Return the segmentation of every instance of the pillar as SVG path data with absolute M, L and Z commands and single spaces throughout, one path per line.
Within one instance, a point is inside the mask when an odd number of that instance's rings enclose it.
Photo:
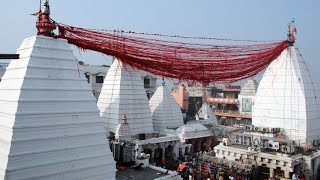
M 173 153 L 174 151 L 174 158 L 176 161 L 177 157 L 179 157 L 179 152 L 180 144 L 176 141 L 173 147 L 174 148 Z
M 291 179 L 290 178 L 290 172 L 286 170 L 285 172 L 284 170 L 284 174 L 285 178 Z
M 162 147 L 162 162 L 164 165 L 166 161 L 165 154 L 165 147 L 166 146 Z
M 270 177 L 274 178 L 274 169 L 272 168 L 270 168 L 270 176 L 269 174 L 270 178 L 272 178 Z
M 192 151 L 190 152 L 194 153 L 195 151 L 194 144 L 195 146 L 195 139 L 192 139 L 191 142 L 192 146 L 191 149 Z
M 197 139 L 197 145 L 198 143 L 197 151 L 200 152 L 201 150 L 201 146 L 202 138 L 198 138 L 200 139 Z
M 185 147 L 183 147 L 181 148 L 182 156 L 183 158 L 185 155 Z
M 154 163 L 155 162 L 154 158 L 155 154 L 155 149 L 152 149 L 150 162 Z
M 212 144 L 211 137 L 208 137 L 206 140 L 206 151 L 210 151 L 209 150 L 211 147 L 211 142 Z

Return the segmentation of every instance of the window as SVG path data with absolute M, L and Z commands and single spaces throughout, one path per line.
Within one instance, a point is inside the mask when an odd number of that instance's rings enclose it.
M 102 76 L 96 76 L 96 83 L 103 83 L 104 81 L 104 77 Z
M 150 86 L 150 79 L 146 78 L 144 78 L 144 85 L 146 86 Z
M 85 75 L 86 79 L 87 77 L 87 82 L 90 83 L 90 75 Z

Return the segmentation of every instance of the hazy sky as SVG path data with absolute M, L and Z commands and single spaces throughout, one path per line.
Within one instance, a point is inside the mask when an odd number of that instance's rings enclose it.
M 319 21 L 320 17 L 320 0 L 314 0 L 297 1 L 291 0 L 233 0 L 235 1 L 227 0 L 220 1 L 210 0 L 152 0 L 82 0 L 50 0 L 52 18 L 61 23 L 82 27 L 131 30 L 140 32 L 159 33 L 174 35 L 219 37 L 223 38 L 242 39 L 265 40 L 280 40 L 286 38 L 287 26 L 288 22 L 295 18 L 298 32 L 296 46 L 300 48 L 301 52 L 309 66 L 316 82 L 320 85 L 320 60 L 318 51 L 320 51 L 318 44 L 320 40 L 320 25 Z M 1 42 L 0 47 L 0 53 L 14 53 L 21 43 L 24 38 L 34 35 L 36 31 L 35 26 L 36 17 L 28 15 L 37 11 L 39 7 L 39 0 L 22 0 L 18 1 L 8 0 L 2 0 L 0 4 L 0 18 L 1 22 L 0 37 Z M 81 55 L 77 55 L 78 58 L 90 64 L 110 64 L 108 58 L 96 53 L 86 53 L 82 52 Z

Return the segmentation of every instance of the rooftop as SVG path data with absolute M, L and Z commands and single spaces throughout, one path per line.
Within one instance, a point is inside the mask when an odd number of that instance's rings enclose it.
M 161 175 L 159 171 L 149 168 L 142 168 L 141 170 L 129 169 L 128 169 L 121 171 L 117 171 L 116 174 L 116 179 L 119 180 L 144 180 L 155 179 L 160 177 L 164 177 L 166 175 Z

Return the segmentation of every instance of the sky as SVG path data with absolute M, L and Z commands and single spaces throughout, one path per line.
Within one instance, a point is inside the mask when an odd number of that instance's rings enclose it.
M 307 63 L 310 68 L 313 78 L 317 84 L 320 84 L 320 59 L 318 53 L 320 49 L 318 45 L 320 38 L 319 34 L 320 30 L 320 23 L 318 23 L 320 18 L 320 0 L 308 0 L 304 1 L 292 0 L 232 0 L 197 0 L 135 0 L 97 0 L 93 1 L 83 0 L 50 0 L 51 16 L 55 21 L 73 26 L 112 30 L 117 29 L 129 30 L 139 32 L 157 33 L 173 35 L 198 36 L 237 39 L 268 40 L 282 40 L 286 38 L 287 28 L 287 24 L 294 18 L 298 33 L 295 46 L 299 48 Z M 36 30 L 35 26 L 36 18 L 29 15 L 39 10 L 39 0 L 24 0 L 19 1 L 3 0 L 0 4 L 0 53 L 15 53 L 17 49 L 25 38 L 32 36 L 36 34 Z M 75 48 L 75 53 L 78 59 L 90 64 L 100 65 L 105 64 L 110 65 L 110 58 L 97 53 L 87 52 L 80 52 Z

